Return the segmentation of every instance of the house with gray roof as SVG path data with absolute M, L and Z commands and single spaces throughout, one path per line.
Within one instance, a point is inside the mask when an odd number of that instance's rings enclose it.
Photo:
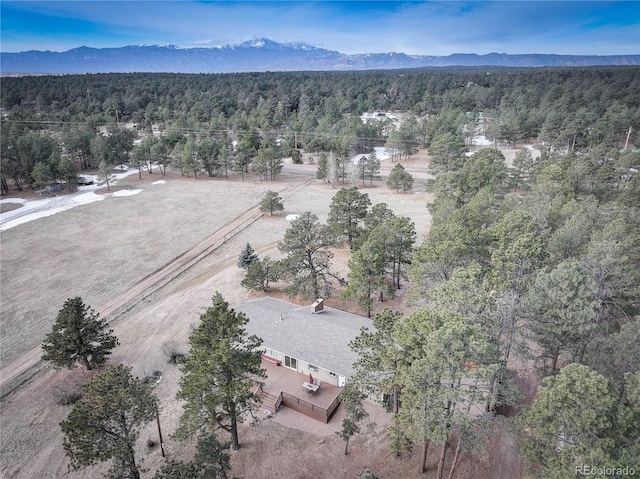
M 264 356 L 302 374 L 309 374 L 325 383 L 342 387 L 348 378 L 354 374 L 353 365 L 358 356 L 349 348 L 349 343 L 359 334 L 362 327 L 373 329 L 373 320 L 326 306 L 319 300 L 313 305 L 301 306 L 268 297 L 264 297 L 243 303 L 237 310 L 248 317 L 249 321 L 246 326 L 246 332 L 263 338 Z

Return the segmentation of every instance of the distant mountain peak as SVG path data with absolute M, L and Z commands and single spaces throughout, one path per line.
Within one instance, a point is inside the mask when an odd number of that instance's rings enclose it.
M 258 38 L 254 38 L 237 44 L 230 44 L 227 46 L 234 48 L 253 48 L 276 49 L 282 49 L 287 48 L 294 49 L 309 50 L 317 48 L 309 44 L 301 42 L 279 42 L 273 39 L 266 37 L 262 37 Z
M 600 65 L 640 65 L 640 55 L 592 56 L 534 54 L 514 55 L 503 53 L 493 53 L 486 55 L 470 53 L 442 56 L 410 55 L 400 52 L 355 54 L 349 55 L 300 42 L 279 42 L 270 38 L 258 37 L 236 44 L 211 47 L 183 48 L 172 44 L 131 46 L 116 48 L 95 48 L 83 46 L 65 52 L 35 51 L 16 53 L 0 53 L 0 74 L 34 74 L 140 72 L 207 73 L 282 71 L 321 71 L 391 69 L 462 66 L 471 67 L 578 67 Z

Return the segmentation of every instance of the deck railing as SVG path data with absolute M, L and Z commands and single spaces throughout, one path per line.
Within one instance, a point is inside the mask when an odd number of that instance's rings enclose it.
M 274 409 L 276 411 L 278 411 L 279 408 L 283 402 L 283 393 L 282 390 L 278 396 L 277 396 Z
M 340 402 L 339 395 L 334 399 L 327 409 L 325 408 L 291 394 L 282 391 L 282 402 L 284 405 L 315 419 L 327 423 L 337 408 Z
M 328 407 L 327 410 L 327 421 L 331 418 L 341 402 L 340 395 L 339 393 Z

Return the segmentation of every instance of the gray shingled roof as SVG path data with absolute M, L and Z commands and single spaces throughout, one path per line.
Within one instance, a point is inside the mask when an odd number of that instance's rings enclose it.
M 237 310 L 245 314 L 249 319 L 246 329 L 248 334 L 255 334 L 263 339 L 263 346 L 347 377 L 352 376 L 354 372 L 352 365 L 358 357 L 348 346 L 349 342 L 357 336 L 363 326 L 373 329 L 372 320 L 356 315 L 325 306 L 323 312 L 311 314 L 311 305 L 300 306 L 268 297 L 244 302 Z

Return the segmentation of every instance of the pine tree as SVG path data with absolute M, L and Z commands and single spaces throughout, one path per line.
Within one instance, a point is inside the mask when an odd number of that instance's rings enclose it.
M 316 174 L 316 178 L 330 183 L 329 172 L 329 162 L 328 157 L 326 153 L 321 153 L 318 160 L 318 166 Z
M 251 290 L 267 292 L 269 289 L 269 284 L 274 281 L 277 281 L 279 277 L 279 263 L 271 260 L 268 255 L 260 260 L 253 263 L 248 267 L 246 276 L 241 282 L 241 286 Z
M 390 173 L 387 182 L 387 186 L 391 189 L 395 189 L 398 193 L 401 189 L 405 193 L 411 189 L 413 185 L 414 180 L 412 175 L 406 171 L 402 165 L 398 163 L 394 167 Z
M 258 255 L 254 251 L 250 244 L 247 242 L 238 259 L 237 264 L 239 268 L 247 270 L 251 265 L 258 261 Z
M 360 432 L 360 422 L 369 416 L 369 415 L 362 405 L 362 401 L 366 396 L 359 390 L 354 382 L 348 382 L 340 395 L 341 403 L 345 410 L 345 417 L 342 422 L 342 429 L 335 432 L 339 437 L 345 441 L 345 447 L 344 454 L 348 456 L 348 447 L 350 438 Z
M 566 477 L 566 471 L 574 471 L 577 464 L 588 464 L 600 467 L 613 464 L 608 453 L 611 447 L 612 412 L 617 401 L 616 394 L 612 391 L 606 378 L 584 365 L 573 363 L 563 368 L 557 375 L 544 378 L 538 390 L 535 403 L 521 413 L 518 419 L 522 430 L 519 447 L 520 451 L 526 462 L 528 477 Z
M 353 298 L 362 309 L 367 313 L 367 317 L 371 317 L 371 312 L 373 308 L 373 302 L 372 295 L 380 288 L 384 286 L 385 274 L 385 257 L 380 250 L 367 240 L 359 250 L 354 253 L 349 261 L 348 286 L 343 293 L 343 298 Z
M 551 373 L 555 373 L 562 354 L 567 353 L 574 358 L 580 358 L 588 345 L 590 337 L 597 327 L 596 314 L 597 302 L 593 300 L 598 287 L 577 262 L 569 260 L 559 264 L 554 270 L 539 273 L 525 300 L 525 308 L 529 321 L 529 328 L 540 349 L 539 358 L 545 361 L 549 360 Z
M 360 224 L 367 215 L 368 208 L 371 204 L 369 197 L 366 193 L 360 193 L 356 187 L 340 189 L 332 198 L 327 224 L 337 241 L 346 241 L 352 249 L 356 240 L 361 233 L 362 229 Z
M 357 353 L 358 358 L 354 365 L 356 373 L 351 382 L 358 382 L 359 388 L 371 398 L 386 397 L 389 405 L 394 413 L 398 413 L 400 392 L 399 385 L 399 367 L 402 357 L 402 352 L 393 336 L 397 323 L 402 320 L 402 314 L 386 308 L 374 316 L 372 331 L 363 327 L 360 333 L 349 345 L 350 349 Z
M 291 282 L 285 291 L 291 296 L 298 295 L 306 299 L 313 299 L 330 296 L 332 279 L 341 284 L 345 281 L 330 269 L 329 263 L 334 254 L 327 248 L 335 246 L 335 242 L 326 225 L 320 224 L 317 216 L 309 212 L 305 212 L 298 218 L 291 222 L 291 226 L 286 230 L 283 241 L 279 242 L 278 249 L 287 256 L 280 263 L 282 267 L 282 276 Z
M 224 451 L 229 448 L 229 443 L 221 443 L 214 433 L 200 436 L 197 443 L 195 456 L 193 461 L 187 463 L 180 461 L 168 460 L 166 465 L 156 472 L 153 479 L 194 479 L 198 478 L 215 479 L 227 479 L 231 468 L 230 459 L 230 455 Z
M 110 192 L 110 182 L 114 181 L 116 177 L 110 173 L 112 167 L 107 163 L 105 159 L 100 162 L 98 170 L 97 179 L 98 183 L 106 183 L 107 189 Z
M 118 339 L 112 335 L 112 330 L 105 331 L 107 324 L 105 320 L 99 318 L 99 315 L 83 303 L 80 296 L 72 299 L 68 299 L 58 314 L 57 319 L 52 328 L 52 332 L 47 335 L 42 346 L 44 352 L 42 359 L 50 361 L 57 367 L 65 367 L 71 369 L 75 363 L 80 362 L 89 370 L 104 363 L 114 347 L 118 345 Z
M 370 155 L 367 156 L 364 166 L 364 169 L 362 177 L 363 183 L 364 185 L 364 180 L 367 179 L 370 181 L 370 185 L 372 185 L 373 181 L 379 179 L 380 166 L 380 162 L 374 150 Z
M 157 409 L 158 401 L 148 386 L 138 379 L 131 376 L 130 369 L 123 365 L 112 365 L 94 377 L 92 381 L 83 387 L 83 399 L 76 404 L 66 420 L 60 424 L 64 436 L 64 450 L 71 460 L 70 469 L 77 470 L 113 459 L 107 478 L 124 477 L 139 479 L 140 475 L 135 457 L 135 445 L 143 426 L 154 419 Z
M 281 211 L 285 208 L 284 207 L 282 199 L 278 193 L 273 191 L 267 191 L 263 197 L 260 204 L 260 211 L 265 213 L 268 212 L 271 216 L 274 212 Z
M 236 451 L 240 446 L 238 438 L 238 424 L 251 417 L 255 417 L 255 412 L 261 405 L 251 390 L 266 376 L 261 366 L 261 339 L 254 335 L 248 337 L 243 326 L 249 321 L 244 314 L 235 312 L 223 298 L 219 292 L 213 298 L 213 303 L 200 318 L 200 324 L 190 337 L 190 354 L 182 363 L 181 368 L 183 373 L 177 398 L 184 401 L 184 409 L 177 434 L 178 438 L 186 438 L 198 430 L 208 434 L 221 428 L 231 434 L 231 448 Z

